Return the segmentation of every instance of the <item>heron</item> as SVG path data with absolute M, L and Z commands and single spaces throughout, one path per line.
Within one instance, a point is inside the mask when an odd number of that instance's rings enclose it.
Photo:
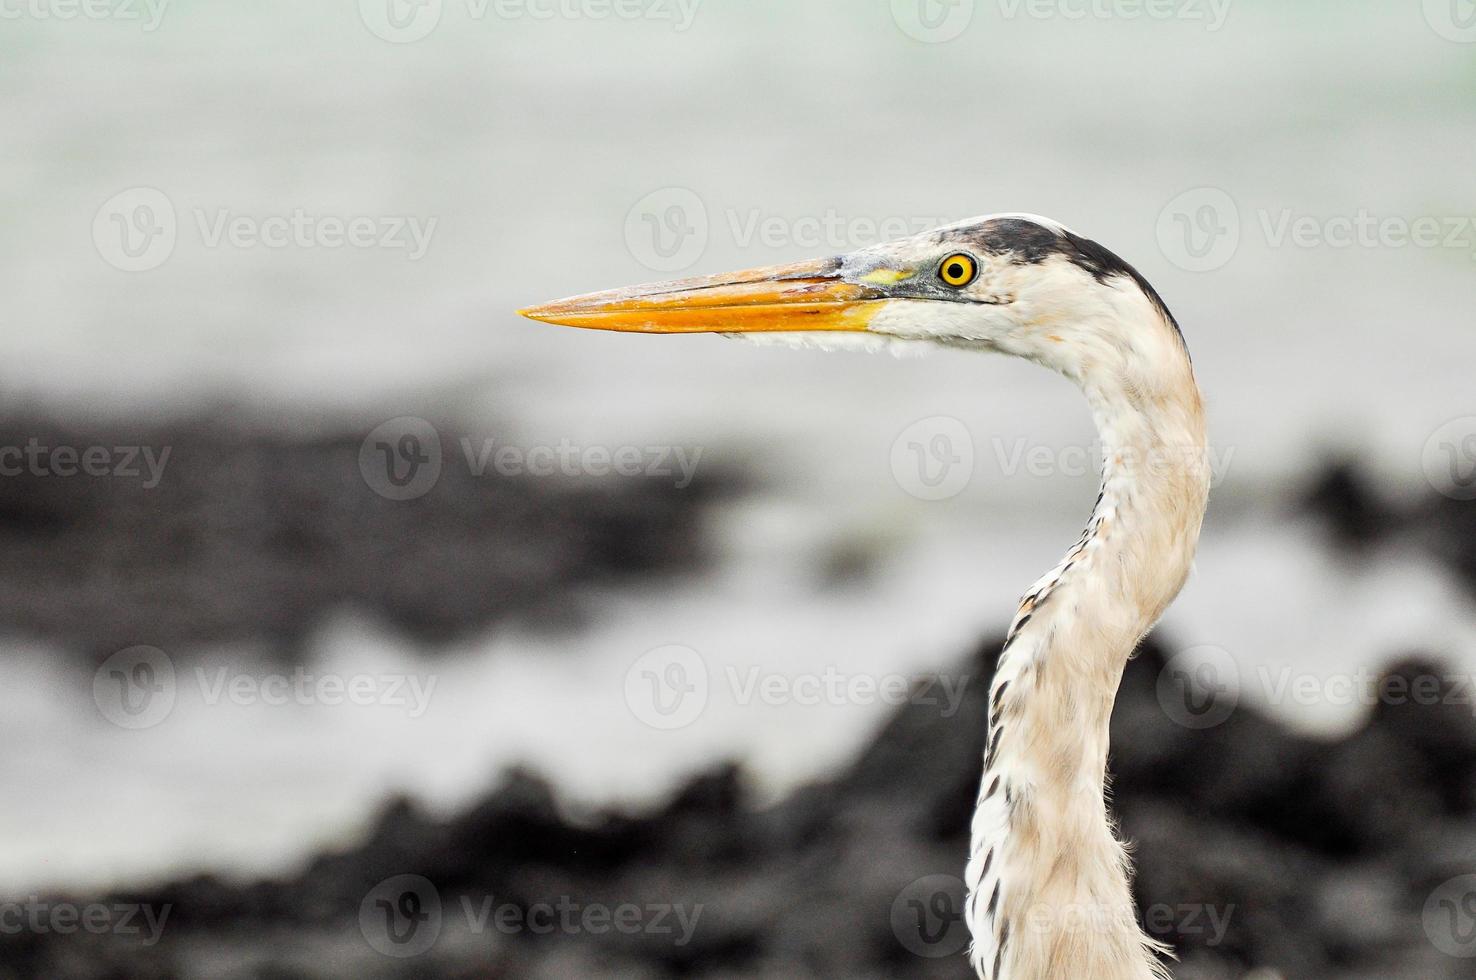
M 751 340 L 829 349 L 903 352 L 938 347 L 1005 354 L 1033 362 L 1071 379 L 1085 394 L 1103 449 L 1100 492 L 1082 537 L 1020 600 L 990 686 L 983 768 L 964 876 L 968 892 L 962 912 L 972 937 L 968 956 L 977 975 L 988 980 L 1166 980 L 1168 949 L 1143 931 L 1133 902 L 1131 861 L 1108 804 L 1109 720 L 1126 663 L 1178 595 L 1190 575 L 1211 486 L 1204 405 L 1183 333 L 1160 295 L 1138 271 L 1105 247 L 1050 219 L 1024 214 L 997 214 L 819 260 L 591 293 L 522 310 L 523 316 L 555 324 L 647 334 L 716 333 Z

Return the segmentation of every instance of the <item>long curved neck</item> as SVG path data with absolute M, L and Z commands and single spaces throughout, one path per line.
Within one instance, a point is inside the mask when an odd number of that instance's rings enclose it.
M 1165 975 L 1156 955 L 1159 949 L 1138 926 L 1125 850 L 1115 836 L 1105 797 L 1110 717 L 1122 672 L 1134 649 L 1178 594 L 1190 570 L 1209 487 L 1205 425 L 1200 397 L 1186 356 L 1149 391 L 1113 372 L 1102 372 L 1105 381 L 1082 381 L 1105 451 L 1102 492 L 1083 538 L 1024 598 L 999 662 L 991 693 L 988 747 L 967 875 L 971 893 L 966 913 L 974 938 L 972 958 L 980 976 L 993 980 L 1147 980 Z

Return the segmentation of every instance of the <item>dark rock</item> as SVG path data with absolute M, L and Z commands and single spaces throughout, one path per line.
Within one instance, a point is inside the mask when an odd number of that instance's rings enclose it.
M 1476 595 L 1476 501 L 1457 500 L 1431 491 L 1422 505 L 1416 508 L 1410 519 L 1416 538 L 1432 553 L 1457 573 L 1472 595 Z
M 0 446 L 149 447 L 157 460 L 168 449 L 156 487 L 141 463 L 138 476 L 61 476 L 28 469 L 0 481 L 0 629 L 103 658 L 123 647 L 149 643 L 179 657 L 202 645 L 266 641 L 280 658 L 298 658 L 305 638 L 326 616 L 346 608 L 365 609 L 432 647 L 517 615 L 547 624 L 570 617 L 580 586 L 690 567 L 701 560 L 699 520 L 722 476 L 707 473 L 683 491 L 668 480 L 476 475 L 464 461 L 450 428 L 442 436 L 444 466 L 435 485 L 419 499 L 395 501 L 377 495 L 360 472 L 358 455 L 367 433 L 347 424 L 321 435 L 295 437 L 245 427 L 228 419 L 141 426 L 112 422 L 73 430 L 13 412 L 0 422 Z
M 955 715 L 921 690 L 883 729 L 847 772 L 761 812 L 750 808 L 739 769 L 726 764 L 696 778 L 650 814 L 568 814 L 543 779 L 515 771 L 479 803 L 451 821 L 434 820 L 403 799 L 390 802 L 361 846 L 317 859 L 296 879 L 237 887 L 205 876 L 123 898 L 175 905 L 173 922 L 159 945 L 142 950 L 107 936 L 69 943 L 56 936 L 0 937 L 0 962 L 16 977 L 221 977 L 510 978 L 585 976 L 648 978 L 821 977 L 967 979 L 962 955 L 918 956 L 895 930 L 892 907 L 912 884 L 933 875 L 958 876 L 967 851 L 968 820 L 978 789 L 991 669 L 1000 644 L 991 639 L 950 677 L 965 690 Z M 1114 721 L 1115 810 L 1136 857 L 1135 892 L 1146 929 L 1181 954 L 1180 980 L 1237 980 L 1257 968 L 1289 978 L 1451 978 L 1464 975 L 1448 960 L 1432 959 L 1420 924 L 1423 904 L 1435 886 L 1471 869 L 1476 823 L 1454 806 L 1443 780 L 1469 762 L 1473 722 L 1434 703 L 1382 703 L 1365 729 L 1333 744 L 1303 740 L 1241 704 L 1218 726 L 1199 731 L 1174 724 L 1156 699 L 1164 649 L 1150 643 L 1127 668 Z M 371 949 L 360 927 L 360 904 L 378 883 L 401 873 L 429 878 L 443 904 L 443 931 L 432 952 L 400 963 Z M 548 936 L 526 927 L 531 909 L 563 901 L 580 908 L 657 907 L 690 915 L 697 926 L 682 940 L 671 932 L 560 930 Z M 472 922 L 463 909 L 502 905 L 524 927 L 507 934 Z M 1429 666 L 1409 661 L 1392 676 L 1416 675 Z
M 1323 470 L 1300 495 L 1300 508 L 1320 519 L 1339 545 L 1354 548 L 1363 548 L 1375 543 L 1390 533 L 1398 525 L 1398 516 L 1394 509 L 1379 496 L 1372 483 L 1354 459 L 1340 458 L 1328 462 Z

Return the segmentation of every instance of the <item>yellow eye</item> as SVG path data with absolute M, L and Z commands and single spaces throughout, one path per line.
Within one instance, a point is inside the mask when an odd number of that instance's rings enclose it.
M 951 287 L 960 288 L 966 287 L 974 281 L 978 274 L 978 267 L 974 258 L 967 254 L 957 253 L 943 260 L 939 268 L 939 275 L 943 282 Z

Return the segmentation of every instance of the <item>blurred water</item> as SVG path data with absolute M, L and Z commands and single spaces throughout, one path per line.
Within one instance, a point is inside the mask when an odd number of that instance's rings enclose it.
M 571 805 L 646 807 L 718 759 L 740 759 L 767 800 L 846 765 L 895 708 L 879 695 L 835 702 L 786 694 L 768 701 L 745 688 L 756 667 L 764 678 L 914 679 L 939 670 L 955 690 L 971 681 L 955 667 L 981 640 L 999 629 L 1025 581 L 1061 548 L 1062 535 L 1021 520 L 1013 529 L 925 529 L 868 578 L 840 588 L 826 585 L 824 543 L 797 534 L 787 547 L 737 549 L 722 571 L 684 585 L 596 594 L 594 627 L 577 636 L 509 628 L 428 659 L 370 619 L 347 615 L 325 624 L 309 650 L 312 676 L 408 677 L 401 704 L 233 703 L 220 678 L 260 672 L 242 650 L 223 649 L 177 664 L 178 698 L 166 719 L 140 731 L 122 731 L 98 715 L 90 669 L 52 651 L 15 649 L 0 737 L 15 750 L 0 759 L 0 781 L 14 794 L 0 815 L 0 832 L 13 842 L 0 855 L 0 890 L 108 885 L 211 868 L 242 877 L 290 871 L 324 847 L 346 846 L 365 830 L 388 790 L 405 793 L 448 817 L 478 799 L 507 767 L 528 764 L 549 775 Z M 1460 588 L 1426 559 L 1392 553 L 1362 570 L 1349 569 L 1323 550 L 1306 530 L 1260 518 L 1206 536 L 1198 573 L 1161 630 L 1175 651 L 1210 645 L 1230 657 L 1242 702 L 1305 731 L 1340 735 L 1366 717 L 1363 702 L 1272 697 L 1284 684 L 1353 676 L 1403 652 L 1433 652 L 1476 672 L 1476 612 Z M 675 729 L 659 729 L 626 694 L 628 677 L 645 652 L 671 643 L 696 650 L 711 685 L 701 713 Z M 793 520 L 799 513 L 732 516 L 738 522 Z M 946 711 L 949 687 L 930 693 Z
M 155 32 L 131 23 L 13 19 L 0 24 L 0 389 L 11 404 L 42 400 L 63 414 L 182 412 L 225 400 L 250 417 L 343 410 L 382 419 L 435 406 L 532 444 L 703 446 L 705 465 L 757 462 L 770 496 L 721 519 L 727 562 L 715 577 L 674 592 L 608 596 L 596 631 L 578 639 L 496 635 L 435 666 L 443 691 L 424 720 L 308 709 L 255 719 L 183 704 L 168 726 L 123 743 L 95 717 L 86 685 L 42 651 L 29 660 L 3 735 L 68 731 L 2 763 L 17 805 L 0 816 L 0 834 L 26 843 L 0 855 L 0 884 L 98 881 L 205 865 L 261 872 L 353 834 L 388 787 L 405 788 L 448 808 L 475 796 L 501 765 L 528 759 L 553 772 L 575 799 L 645 799 L 716 755 L 746 756 L 770 793 L 843 761 L 886 709 L 714 711 L 686 733 L 652 733 L 610 696 L 632 658 L 660 643 L 687 643 L 717 663 L 907 672 L 945 666 L 1006 617 L 1016 594 L 1070 542 L 1091 498 L 1094 477 L 1010 475 L 1000 461 L 1012 446 L 1089 446 L 1090 420 L 1066 384 L 1029 367 L 953 353 L 912 361 L 749 348 L 706 338 L 631 338 L 557 330 L 515 318 L 520 304 L 663 275 L 625 228 L 636 203 L 669 187 L 693 192 L 709 217 L 709 240 L 682 272 L 779 262 L 868 242 L 744 241 L 753 220 L 839 217 L 916 223 L 1010 209 L 1053 215 L 1122 252 L 1156 283 L 1182 321 L 1210 400 L 1217 445 L 1232 456 L 1195 581 L 1168 625 L 1180 643 L 1217 643 L 1239 659 L 1325 671 L 1422 644 L 1476 664 L 1476 624 L 1453 584 L 1421 559 L 1394 557 L 1375 571 L 1350 570 L 1286 524 L 1272 500 L 1330 445 L 1350 447 L 1397 484 L 1418 487 L 1425 439 L 1446 420 L 1472 413 L 1471 249 L 1273 247 L 1259 215 L 1476 216 L 1476 68 L 1471 49 L 1434 32 L 1416 3 L 1234 3 L 1221 31 L 1188 22 L 1004 18 L 1000 3 L 981 3 L 965 36 L 936 46 L 906 37 L 883 2 L 704 2 L 687 31 L 656 21 L 471 17 L 471 6 L 447 3 L 440 27 L 419 43 L 389 44 L 369 31 L 351 3 L 172 4 Z M 430 250 L 208 247 L 202 227 L 225 211 L 259 218 L 294 213 L 435 219 Z M 980 452 L 979 476 L 955 502 L 924 505 L 901 491 L 888 466 L 893 441 L 910 423 L 933 415 L 961 419 Z M 178 244 L 163 266 L 131 274 L 108 265 L 91 233 L 100 207 L 138 186 L 163 191 L 178 216 Z M 1232 260 L 1212 273 L 1181 270 L 1157 234 L 1163 211 L 1182 191 L 1219 187 L 1239 206 L 1242 240 Z M 368 622 L 326 625 L 320 646 L 327 663 L 425 666 Z M 878 576 L 831 592 L 815 586 L 828 555 L 857 539 L 882 542 Z M 1295 712 L 1297 722 L 1330 731 L 1352 715 Z M 104 817 L 89 805 L 101 789 L 120 803 Z
M 0 180 L 7 220 L 0 230 L 0 382 L 10 397 L 53 397 L 73 406 L 176 408 L 195 399 L 385 407 L 428 400 L 515 409 L 531 432 L 605 441 L 635 434 L 711 445 L 738 436 L 795 443 L 845 474 L 913 419 L 938 412 L 980 422 L 980 431 L 1057 442 L 1084 438 L 1085 421 L 1050 377 L 957 354 L 914 363 L 735 348 L 705 337 L 659 341 L 578 334 L 520 321 L 510 311 L 533 300 L 660 276 L 633 255 L 624 230 L 628 211 L 654 190 L 688 187 L 704 203 L 712 230 L 689 270 L 712 271 L 836 250 L 744 234 L 757 218 L 951 219 L 1006 209 L 1056 216 L 1136 261 L 1180 314 L 1212 402 L 1217 440 L 1239 448 L 1237 472 L 1256 478 L 1299 470 L 1316 440 L 1352 442 L 1401 475 L 1415 476 L 1425 436 L 1469 407 L 1465 375 L 1476 349 L 1468 323 L 1475 260 L 1471 249 L 1271 247 L 1260 215 L 1475 216 L 1476 104 L 1471 47 L 1440 38 L 1414 3 L 1234 3 L 1219 32 L 1192 21 L 1005 18 L 1003 0 L 978 4 L 971 29 L 948 45 L 907 38 L 884 3 L 702 3 L 686 32 L 663 21 L 473 17 L 479 6 L 447 3 L 438 29 L 416 44 L 386 44 L 367 29 L 352 5 L 174 3 L 152 34 L 129 22 L 10 20 L 3 35 Z M 301 209 L 316 215 L 436 218 L 429 254 L 412 262 L 403 250 L 206 247 L 204 231 L 223 212 L 260 218 Z M 95 213 L 115 193 L 141 185 L 164 191 L 180 217 L 174 255 L 154 271 L 124 274 L 102 261 L 90 234 Z M 1239 205 L 1243 239 L 1232 261 L 1212 274 L 1183 272 L 1161 252 L 1155 230 L 1164 207 L 1184 190 L 1220 187 Z

